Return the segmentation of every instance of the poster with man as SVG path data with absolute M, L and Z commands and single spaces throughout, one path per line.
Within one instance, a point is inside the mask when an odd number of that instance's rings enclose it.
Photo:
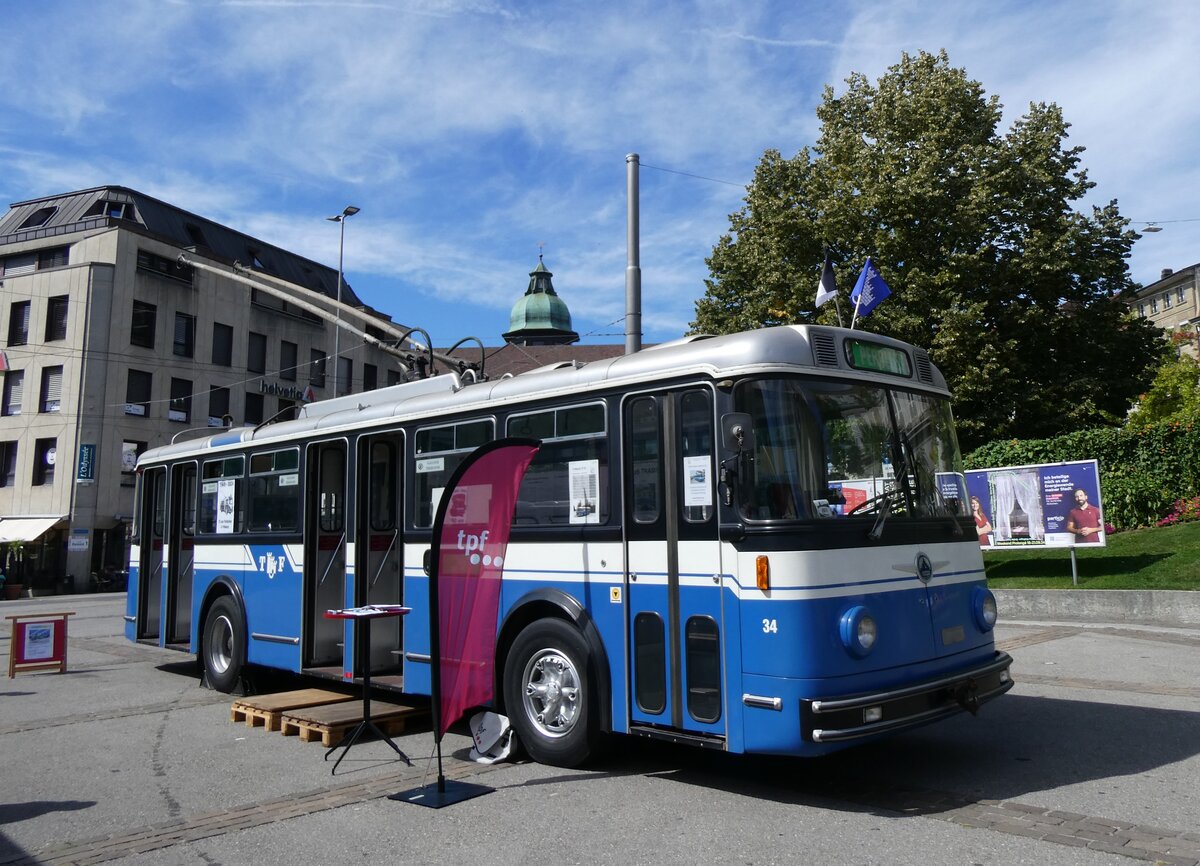
M 1060 463 L 984 469 L 966 472 L 968 500 L 981 547 L 985 549 L 996 549 L 1031 546 L 1066 547 L 1077 545 L 1106 545 L 1098 465 L 1095 459 Z

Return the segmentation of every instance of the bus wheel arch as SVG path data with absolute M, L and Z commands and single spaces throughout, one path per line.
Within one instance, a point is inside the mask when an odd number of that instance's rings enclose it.
M 202 626 L 199 635 L 199 656 L 205 679 L 209 686 L 218 691 L 231 694 L 237 686 L 246 663 L 248 638 L 244 608 L 237 588 L 221 582 L 214 585 L 206 598 L 201 617 Z
M 595 623 L 577 599 L 559 590 L 551 588 L 540 588 L 523 595 L 512 608 L 501 625 L 497 635 L 494 694 L 501 709 L 507 713 L 509 708 L 504 689 L 505 672 L 512 646 L 522 631 L 535 622 L 544 619 L 558 619 L 571 624 L 579 631 L 586 644 L 591 666 L 589 674 L 598 697 L 593 718 L 601 731 L 611 732 L 611 684 L 607 654 Z

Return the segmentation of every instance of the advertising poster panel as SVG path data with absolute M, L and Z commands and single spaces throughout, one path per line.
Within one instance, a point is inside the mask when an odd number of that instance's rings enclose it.
M 1106 545 L 1098 465 L 1095 460 L 995 468 L 966 472 L 966 483 L 971 512 L 975 520 L 981 548 L 998 549 L 1029 546 L 1068 547 L 1079 545 Z

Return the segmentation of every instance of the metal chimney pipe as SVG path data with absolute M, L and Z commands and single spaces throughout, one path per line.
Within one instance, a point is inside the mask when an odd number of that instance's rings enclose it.
M 631 354 L 640 351 L 642 334 L 641 321 L 641 285 L 639 219 L 639 154 L 631 153 L 626 156 L 627 170 L 627 253 L 626 286 L 625 354 Z

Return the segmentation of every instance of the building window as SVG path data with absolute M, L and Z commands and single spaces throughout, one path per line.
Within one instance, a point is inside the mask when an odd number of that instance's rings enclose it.
M 297 416 L 296 401 L 282 398 L 278 399 L 278 410 L 276 416 L 277 420 L 294 420 Z
M 139 250 L 137 258 L 137 269 L 191 285 L 193 278 L 193 270 L 190 266 L 181 264 L 178 260 L 174 260 L 143 250 Z
M 18 228 L 20 230 L 39 227 L 45 224 L 54 214 L 58 210 L 57 206 L 46 206 L 35 211 L 22 222 Z
M 262 373 L 266 372 L 266 357 L 267 339 L 264 334 L 249 332 L 247 368 L 250 372 Z
M 20 415 L 22 410 L 24 370 L 10 370 L 5 373 L 4 384 L 2 414 L 6 416 Z
M 218 386 L 214 386 L 210 389 L 209 399 L 208 427 L 220 427 L 225 425 L 224 418 L 229 413 L 230 401 L 230 392 L 228 388 Z
M 42 371 L 40 405 L 40 412 L 44 413 L 59 412 L 61 400 L 63 367 L 59 366 L 45 367 Z
M 155 342 L 156 318 L 156 305 L 135 300 L 133 301 L 130 342 L 133 345 L 153 349 Z
M 37 266 L 39 270 L 66 266 L 69 262 L 69 247 L 65 246 L 61 247 L 39 250 L 37 257 Z
M 232 366 L 232 353 L 233 331 L 232 327 L 218 322 L 214 322 L 213 332 L 212 364 L 227 367 Z
M 325 387 L 325 374 L 326 358 L 324 352 L 320 349 L 312 349 L 310 352 L 310 383 L 315 387 Z
M 1170 293 L 1167 292 L 1162 295 L 1163 306 L 1164 310 L 1169 310 L 1172 306 L 1172 301 Z
M 196 225 L 188 222 L 185 226 L 186 232 L 193 245 L 200 247 L 207 247 L 208 245 L 205 237 L 201 229 Z
M 176 313 L 174 335 L 174 355 L 189 358 L 194 358 L 195 317 L 184 313 Z
M 387 369 L 387 386 L 391 386 L 403 383 L 403 380 L 400 371 L 396 369 Z
M 10 256 L 3 259 L 0 274 L 7 276 L 17 276 L 34 273 L 38 267 L 38 252 L 29 252 Z
M 338 364 L 337 389 L 337 395 L 344 395 L 350 393 L 352 389 L 353 369 L 353 363 L 351 358 L 345 357 L 338 357 Z
M 247 424 L 251 424 L 256 425 L 262 423 L 263 419 L 264 403 L 263 394 L 248 392 L 245 396 L 244 421 Z
M 279 374 L 281 379 L 289 381 L 295 381 L 297 377 L 298 351 L 297 344 L 284 340 L 280 343 L 280 369 Z
M 133 487 L 136 483 L 135 469 L 139 455 L 147 449 L 147 442 L 124 440 L 122 444 L 121 455 L 121 472 L 122 476 L 121 485 L 127 487 Z
M 1152 298 L 1150 304 L 1151 314 L 1157 314 L 1158 310 L 1158 302 L 1156 298 Z
M 36 439 L 35 448 L 35 457 L 33 469 L 33 486 L 53 485 L 56 459 L 56 439 L 52 438 Z
M 68 296 L 56 296 L 48 299 L 47 319 L 45 333 L 45 341 L 48 342 L 66 339 L 67 327 Z
M 168 420 L 179 422 L 189 422 L 191 414 L 192 392 L 192 382 L 185 379 L 171 378 L 170 404 L 168 410 Z
M 101 199 L 96 201 L 88 210 L 84 217 L 104 216 L 115 219 L 133 219 L 134 212 L 132 203 Z
M 8 334 L 8 346 L 14 346 L 27 345 L 30 310 L 31 302 L 26 300 L 12 303 L 10 309 L 10 316 Z
M 1144 303 L 1139 303 L 1138 306 L 1139 316 L 1144 317 L 1146 316 L 1145 305 Z
M 1185 287 L 1181 286 L 1177 288 L 1177 302 L 1180 304 L 1184 304 L 1186 301 L 1186 291 Z
M 153 373 L 129 368 L 128 372 L 125 414 L 144 417 L 149 416 L 149 406 L 151 400 Z
M 0 487 L 8 487 L 15 486 L 18 442 L 14 441 L 2 441 L 0 445 Z
M 375 365 L 363 363 L 363 391 L 369 391 L 377 388 L 377 368 Z

